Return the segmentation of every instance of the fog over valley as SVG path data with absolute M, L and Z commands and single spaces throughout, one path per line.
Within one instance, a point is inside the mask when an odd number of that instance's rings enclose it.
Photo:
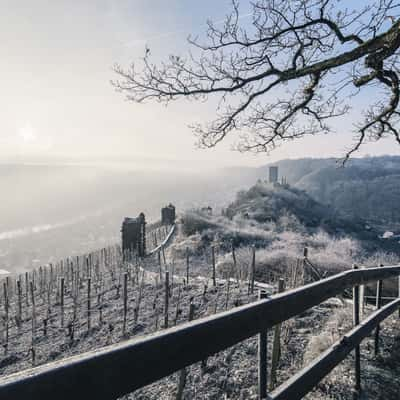
M 0 268 L 16 272 L 32 268 L 67 257 L 85 253 L 120 241 L 120 228 L 124 217 L 136 217 L 140 212 L 144 212 L 149 223 L 159 220 L 161 207 L 173 202 L 179 213 L 186 210 L 211 206 L 215 213 L 219 213 L 235 199 L 238 191 L 244 190 L 255 184 L 257 180 L 268 180 L 268 165 L 257 167 L 237 167 L 213 168 L 206 166 L 202 169 L 181 169 L 164 164 L 162 169 L 140 169 L 128 163 L 90 164 L 67 164 L 0 164 L 0 178 L 2 182 L 2 206 L 0 210 Z M 400 195 L 400 158 L 395 156 L 367 157 L 351 160 L 344 169 L 337 159 L 312 159 L 284 160 L 269 164 L 279 166 L 279 179 L 285 179 L 288 184 L 306 192 L 330 210 L 345 217 L 356 218 L 378 229 L 381 235 L 387 230 L 396 232 L 400 231 L 400 213 L 394 205 Z
M 0 267 L 12 271 L 20 271 L 59 260 L 64 257 L 80 254 L 120 241 L 120 228 L 123 218 L 127 216 L 135 217 L 143 210 L 149 223 L 159 219 L 161 207 L 171 202 L 177 206 L 178 210 L 206 205 L 219 208 L 234 197 L 236 191 L 247 186 L 246 179 L 248 173 L 254 174 L 253 169 L 221 169 L 206 173 L 180 172 L 176 169 L 152 170 L 137 170 L 128 164 L 124 166 L 105 165 L 101 166 L 77 165 L 40 165 L 36 164 L 24 165 L 20 164 L 4 165 L 0 166 L 0 177 L 2 184 L 2 206 L 0 210 Z

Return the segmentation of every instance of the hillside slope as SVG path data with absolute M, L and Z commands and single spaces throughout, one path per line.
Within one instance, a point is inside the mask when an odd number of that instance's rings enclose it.
M 270 222 L 282 224 L 282 229 L 306 230 L 310 233 L 322 230 L 333 236 L 349 236 L 360 241 L 367 250 L 374 251 L 380 248 L 393 251 L 392 244 L 379 238 L 379 232 L 369 226 L 363 218 L 346 216 L 333 207 L 326 206 L 315 200 L 304 191 L 288 185 L 272 184 L 259 182 L 248 190 L 239 192 L 235 201 L 227 207 L 224 213 L 227 217 L 232 218 L 239 216 L 251 219 L 261 223 Z
M 396 206 L 400 200 L 400 156 L 383 156 L 381 157 L 368 157 L 350 160 L 343 168 L 338 159 L 313 159 L 283 160 L 273 164 L 279 166 L 279 175 L 284 176 L 291 185 L 305 191 L 316 200 L 352 218 L 357 217 L 367 220 L 370 224 L 387 229 L 397 229 L 400 222 L 400 209 Z M 268 165 L 258 170 L 257 176 L 268 177 Z

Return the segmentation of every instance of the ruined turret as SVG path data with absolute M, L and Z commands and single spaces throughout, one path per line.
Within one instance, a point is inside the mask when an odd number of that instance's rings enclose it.
M 270 166 L 269 169 L 269 183 L 273 183 L 274 184 L 278 183 L 278 167 L 276 166 Z
M 176 214 L 175 205 L 174 207 L 171 203 L 167 206 L 162 208 L 161 211 L 161 221 L 163 225 L 173 225 L 175 222 Z
M 145 215 L 141 212 L 137 218 L 132 218 L 126 217 L 123 222 L 121 230 L 122 236 L 122 248 L 124 255 L 127 251 L 136 252 L 141 257 L 145 256 L 146 252 L 146 226 Z

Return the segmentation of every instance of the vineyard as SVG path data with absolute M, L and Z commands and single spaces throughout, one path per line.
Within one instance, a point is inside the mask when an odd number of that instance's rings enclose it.
M 1 281 L 0 316 L 0 338 L 3 353 L 0 362 L 0 375 L 4 376 L 91 351 L 95 354 L 130 339 L 150 340 L 168 328 L 178 331 L 183 323 L 207 317 L 218 318 L 232 312 L 271 294 L 301 287 L 307 283 L 322 280 L 321 271 L 309 260 L 309 249 L 299 252 L 293 261 L 286 260 L 284 266 L 264 263 L 265 249 L 248 243 L 236 247 L 233 240 L 222 240 L 217 236 L 211 241 L 205 234 L 199 242 L 199 234 L 186 235 L 181 221 L 173 226 L 165 226 L 158 223 L 149 225 L 146 233 L 147 255 L 141 259 L 134 251 L 122 251 L 121 246 L 115 245 L 77 257 L 67 259 Z M 211 353 L 199 362 L 178 371 L 124 396 L 124 400 L 137 399 L 217 399 L 221 398 L 252 399 L 260 398 L 260 343 L 258 337 L 251 337 L 222 351 Z M 264 335 L 266 353 L 271 355 L 262 368 L 268 369 L 268 383 L 265 376 L 264 387 L 272 391 L 300 370 L 307 363 L 352 326 L 350 302 L 340 296 L 326 301 L 311 309 L 268 330 Z M 348 399 L 353 382 L 350 361 L 340 366 L 340 375 L 333 375 L 307 398 L 326 398 L 320 393 L 331 392 L 343 399 Z M 369 343 L 363 352 L 363 360 L 370 360 Z M 228 341 L 233 331 L 222 334 Z M 135 362 L 129 368 L 137 368 L 141 361 Z M 386 331 L 382 329 L 381 336 L 387 340 Z M 379 378 L 373 378 L 376 385 L 381 385 Z M 365 305 L 366 315 L 373 310 Z M 238 329 L 249 329 L 248 323 Z M 201 340 L 198 346 L 208 346 Z
M 163 246 L 146 259 L 140 259 L 130 252 L 123 254 L 120 246 L 116 245 L 72 259 L 63 260 L 56 264 L 42 267 L 14 278 L 9 277 L 2 282 L 1 321 L 1 339 L 3 354 L 0 363 L 0 374 L 4 375 L 42 364 L 46 362 L 118 342 L 136 335 L 145 335 L 196 318 L 213 314 L 252 301 L 256 298 L 248 283 L 240 281 L 204 279 L 177 275 L 173 267 L 166 260 Z M 169 228 L 154 226 L 147 236 L 156 248 L 169 235 Z
M 216 314 L 258 300 L 258 289 L 273 293 L 272 286 L 255 281 L 256 247 L 221 248 L 216 242 L 206 246 L 200 253 L 195 253 L 182 235 L 169 247 L 169 242 L 174 234 L 180 235 L 180 224 L 168 228 L 157 223 L 149 226 L 146 235 L 146 243 L 151 249 L 146 258 L 140 258 L 133 252 L 123 252 L 118 244 L 72 259 L 63 260 L 54 265 L 48 265 L 2 282 L 3 295 L 1 304 L 2 322 L 0 331 L 4 355 L 0 363 L 0 375 L 5 375 L 123 341 L 127 339 L 146 335 L 196 319 Z M 257 342 L 251 339 L 232 349 L 203 362 L 189 373 L 184 370 L 163 380 L 161 386 L 157 383 L 135 392 L 133 398 L 137 399 L 183 397 L 183 393 L 197 393 L 200 397 L 219 398 L 222 392 L 247 393 L 246 397 L 256 396 L 254 361 L 257 354 Z M 287 352 L 288 358 L 280 359 L 280 341 L 275 342 L 281 334 L 279 326 L 279 332 L 271 332 L 271 345 L 275 350 L 273 382 L 277 379 L 276 375 L 279 361 L 287 363 L 285 376 L 290 370 L 290 361 L 293 356 L 294 348 Z M 304 265 L 299 261 L 289 270 L 286 282 L 288 287 L 294 287 L 304 283 Z M 297 347 L 299 339 L 293 340 L 293 324 L 285 324 L 282 328 L 282 345 L 288 346 L 290 336 L 292 345 Z M 238 362 L 246 366 L 232 387 L 231 366 Z M 323 315 L 329 311 L 329 307 L 318 311 Z M 277 276 L 285 276 L 279 273 L 269 279 L 278 281 Z M 276 289 L 283 290 L 283 278 Z

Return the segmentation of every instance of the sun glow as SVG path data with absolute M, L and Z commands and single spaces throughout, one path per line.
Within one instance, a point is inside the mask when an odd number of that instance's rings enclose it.
M 23 126 L 23 127 L 19 129 L 18 134 L 19 137 L 24 144 L 35 142 L 36 138 L 36 135 L 34 130 L 30 124 L 28 123 Z

